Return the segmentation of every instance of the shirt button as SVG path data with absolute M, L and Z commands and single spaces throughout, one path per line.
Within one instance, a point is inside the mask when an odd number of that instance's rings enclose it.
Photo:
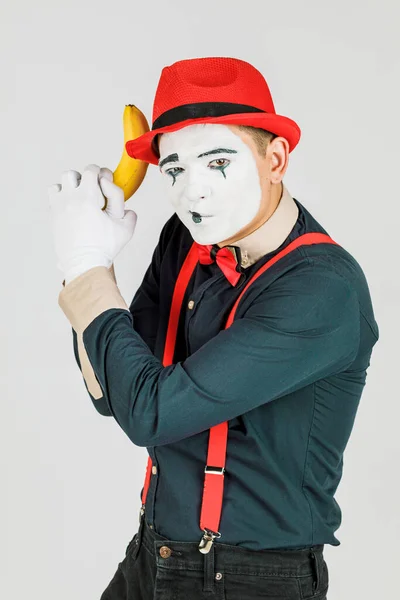
M 166 546 L 162 546 L 160 549 L 160 553 L 161 557 L 166 558 L 170 557 L 171 555 L 171 550 L 170 548 Z
M 152 474 L 155 474 L 153 475 L 157 474 L 157 468 L 156 466 L 152 466 Z
M 192 309 L 194 305 L 194 301 L 192 300 L 191 299 L 188 303 L 188 308 L 191 309 Z

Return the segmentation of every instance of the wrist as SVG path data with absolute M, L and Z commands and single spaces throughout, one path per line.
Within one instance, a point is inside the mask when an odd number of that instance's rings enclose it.
M 80 275 L 95 267 L 101 266 L 105 266 L 107 268 L 111 268 L 112 262 L 106 256 L 102 255 L 96 255 L 98 256 L 90 255 L 92 256 L 82 257 L 77 261 L 73 264 L 69 264 L 68 267 L 63 268 L 65 282 L 65 286 Z

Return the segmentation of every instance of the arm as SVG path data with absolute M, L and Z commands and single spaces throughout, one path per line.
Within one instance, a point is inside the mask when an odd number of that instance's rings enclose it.
M 87 355 L 86 351 L 83 345 L 82 334 L 79 334 L 79 342 L 78 339 L 78 335 L 72 327 L 73 347 L 75 359 L 78 366 L 81 371 L 85 386 L 94 406 L 99 413 L 104 416 L 112 416 L 112 414 L 109 410 L 102 391 Z
M 159 304 L 159 286 L 160 268 L 165 231 L 168 221 L 162 229 L 157 245 L 153 253 L 151 261 L 141 283 L 134 296 L 129 309 L 135 320 L 136 331 L 140 334 L 153 353 L 158 324 Z M 103 416 L 113 416 L 108 406 L 96 375 L 89 360 L 84 346 L 81 331 L 78 335 L 72 327 L 74 356 L 77 364 L 82 374 L 86 389 L 96 410 Z M 115 283 L 116 279 L 113 264 L 109 270 Z
M 171 443 L 196 434 L 344 369 L 353 362 L 359 347 L 359 305 L 355 291 L 342 277 L 311 261 L 310 264 L 294 268 L 261 292 L 242 317 L 235 320 L 229 328 L 220 332 L 184 361 L 164 367 L 152 353 L 135 330 L 135 320 L 105 267 L 99 267 L 81 276 L 60 293 L 59 303 L 68 318 L 83 334 L 83 342 L 102 387 L 109 410 L 133 443 L 139 446 L 153 446 Z

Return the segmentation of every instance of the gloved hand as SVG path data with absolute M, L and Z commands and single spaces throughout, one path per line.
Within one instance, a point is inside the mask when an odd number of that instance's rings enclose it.
M 131 210 L 125 210 L 124 194 L 122 189 L 113 183 L 113 173 L 108 169 L 92 164 L 86 167 L 82 175 L 73 169 L 62 173 L 62 184 L 55 184 L 48 187 L 50 209 L 54 244 L 58 260 L 57 267 L 63 272 L 66 286 L 73 278 L 96 266 L 110 267 L 117 255 L 133 236 L 137 220 L 137 214 Z

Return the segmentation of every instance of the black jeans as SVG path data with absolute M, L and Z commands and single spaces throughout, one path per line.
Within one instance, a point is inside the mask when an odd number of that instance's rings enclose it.
M 198 549 L 198 542 L 184 542 L 169 540 L 150 529 L 143 515 L 138 531 L 127 545 L 125 556 L 107 587 L 102 594 L 100 600 L 195 600 L 199 599 L 220 600 L 249 600 L 264 598 L 271 600 L 326 600 L 328 587 L 328 570 L 323 555 L 323 545 L 293 550 L 289 549 L 256 551 L 215 541 L 208 554 L 201 554 Z

